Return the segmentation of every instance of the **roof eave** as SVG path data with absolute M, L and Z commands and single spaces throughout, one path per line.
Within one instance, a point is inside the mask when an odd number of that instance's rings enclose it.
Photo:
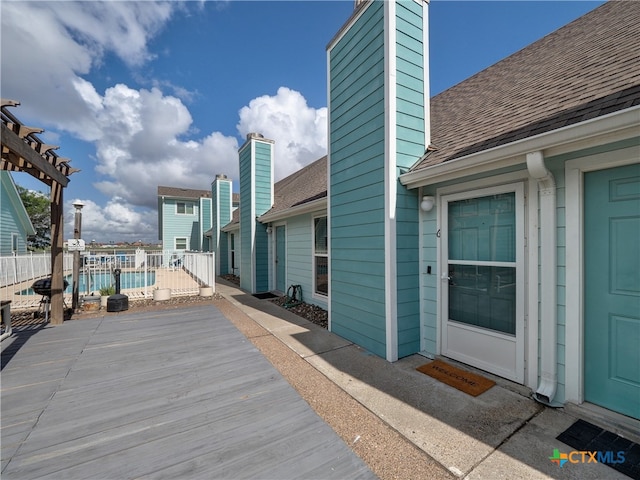
M 240 228 L 240 224 L 238 223 L 229 223 L 221 228 L 220 230 L 227 233 L 232 232 L 238 231 Z
M 526 154 L 533 151 L 543 151 L 546 157 L 601 144 L 604 140 L 608 143 L 638 135 L 638 128 L 640 124 L 640 105 L 630 108 L 523 139 L 418 170 L 400 175 L 400 182 L 409 189 L 436 184 L 463 176 L 479 174 L 524 163 Z
M 326 210 L 327 206 L 327 198 L 323 197 L 300 205 L 288 208 L 287 209 L 271 213 L 267 213 L 259 217 L 258 220 L 262 223 L 267 223 L 280 220 L 294 216 L 310 213 L 320 210 Z

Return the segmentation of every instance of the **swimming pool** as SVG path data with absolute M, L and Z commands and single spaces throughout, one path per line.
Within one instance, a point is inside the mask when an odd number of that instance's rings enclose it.
M 115 278 L 110 272 L 91 273 L 87 276 L 86 272 L 81 272 L 79 279 L 79 293 L 98 292 L 101 288 L 115 285 Z M 142 288 L 154 285 L 155 281 L 155 272 L 122 272 L 120 276 L 120 282 L 121 290 L 136 288 Z M 73 280 L 72 275 L 66 275 L 65 280 L 70 284 L 64 292 L 71 294 L 73 290 Z M 18 293 L 21 295 L 36 295 L 31 287 Z

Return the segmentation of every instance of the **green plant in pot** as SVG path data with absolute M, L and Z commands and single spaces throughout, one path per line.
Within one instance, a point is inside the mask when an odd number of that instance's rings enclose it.
M 100 296 L 108 296 L 113 295 L 117 292 L 115 292 L 115 286 L 113 285 L 109 285 L 111 286 L 106 286 L 99 289 Z

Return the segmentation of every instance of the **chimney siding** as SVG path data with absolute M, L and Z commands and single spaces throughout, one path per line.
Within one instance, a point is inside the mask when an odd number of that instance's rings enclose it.
M 399 170 L 409 167 L 422 156 L 429 141 L 428 114 L 428 45 L 426 32 L 428 3 L 411 0 L 372 1 L 362 5 L 328 47 L 329 89 L 329 187 L 331 283 L 330 308 L 331 330 L 392 361 L 420 350 L 419 340 L 404 344 L 402 338 L 416 339 L 420 336 L 406 333 L 419 329 L 418 212 L 418 193 L 409 191 L 398 182 Z
M 221 228 L 228 224 L 232 218 L 232 181 L 225 176 L 218 175 L 212 184 L 212 201 L 213 205 L 212 220 L 212 242 L 211 249 L 215 252 L 216 270 L 216 275 L 220 275 L 230 273 L 228 236 L 225 232 L 221 232 Z
M 273 166 L 274 142 L 263 137 L 258 134 L 249 134 L 245 143 L 239 150 L 240 174 L 240 235 L 241 241 L 240 250 L 241 266 L 240 275 L 242 288 L 252 293 L 269 291 L 268 238 L 265 226 L 255 219 L 267 211 L 273 206 Z

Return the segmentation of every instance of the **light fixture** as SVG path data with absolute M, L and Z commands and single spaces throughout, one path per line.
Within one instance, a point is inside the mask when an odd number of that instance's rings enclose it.
M 80 200 L 77 200 L 72 203 L 72 204 L 75 208 L 77 212 L 81 211 L 84 206 L 84 202 L 83 204 Z
M 423 211 L 428 212 L 432 210 L 435 204 L 435 198 L 432 196 L 423 196 L 421 202 L 420 207 Z
M 272 229 L 270 226 L 266 228 L 266 232 L 267 234 L 271 234 L 272 233 Z

